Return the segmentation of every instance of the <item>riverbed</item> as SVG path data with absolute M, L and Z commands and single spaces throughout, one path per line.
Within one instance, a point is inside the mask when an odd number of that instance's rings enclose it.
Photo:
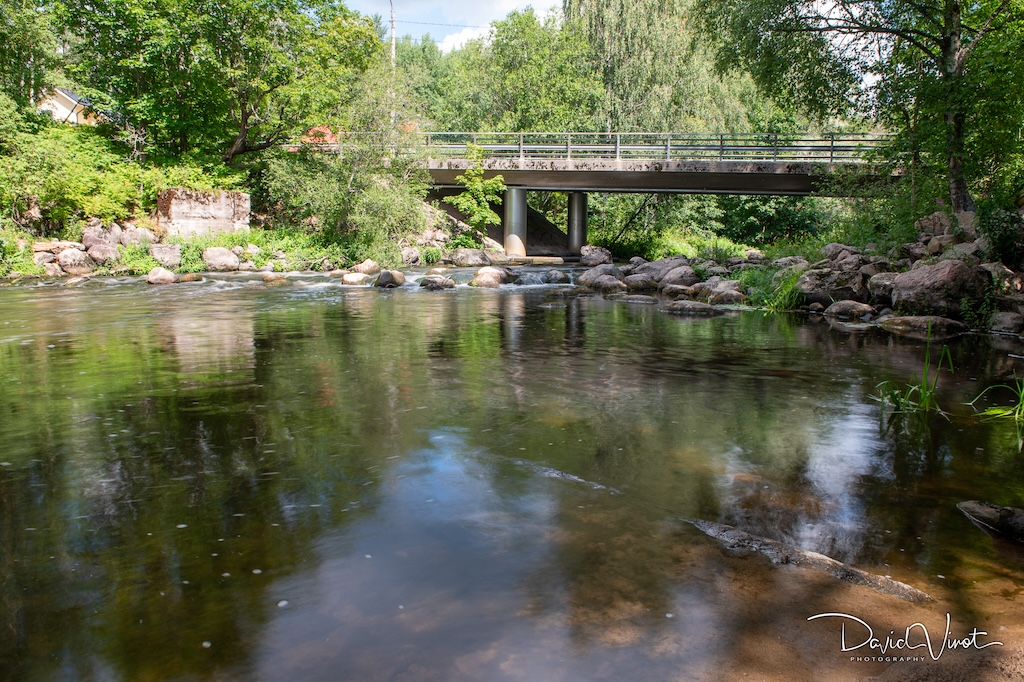
M 18 286 L 0 289 L 0 677 L 12 680 L 611 680 L 943 678 L 1019 675 L 1024 631 L 1024 550 L 973 525 L 955 506 L 967 498 L 1024 507 L 1024 459 L 1013 422 L 984 421 L 966 404 L 985 388 L 1024 373 L 1024 346 L 1017 340 L 973 334 L 948 342 L 956 373 L 942 372 L 937 399 L 947 416 L 890 418 L 875 398 L 880 381 L 904 384 L 922 371 L 927 345 L 865 326 L 739 309 L 709 320 L 673 317 L 655 307 L 577 295 L 570 286 L 526 286 L 429 292 L 412 285 L 382 292 L 309 274 L 272 287 L 255 277 L 230 276 L 153 288 L 136 278 L 96 279 L 79 286 Z M 819 573 L 726 547 L 684 522 L 696 518 L 720 522 L 907 583 L 936 598 L 918 606 Z M 920 622 L 914 642 L 944 642 L 947 612 L 952 639 L 977 630 L 974 646 L 927 656 L 927 648 L 855 649 L 869 625 L 880 640 Z M 1009 402 L 1010 394 L 992 390 L 978 407 Z

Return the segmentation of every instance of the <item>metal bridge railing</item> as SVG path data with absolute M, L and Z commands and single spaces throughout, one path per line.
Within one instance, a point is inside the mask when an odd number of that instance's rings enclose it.
M 852 164 L 866 162 L 870 152 L 884 144 L 888 138 L 880 135 L 864 134 L 835 134 L 819 137 L 801 137 L 775 134 L 637 133 L 486 133 L 426 132 L 426 144 L 444 158 L 466 158 L 471 144 L 481 147 L 485 158 L 503 158 L 527 160 L 551 160 L 555 159 L 673 161 L 697 160 L 716 161 L 766 161 Z

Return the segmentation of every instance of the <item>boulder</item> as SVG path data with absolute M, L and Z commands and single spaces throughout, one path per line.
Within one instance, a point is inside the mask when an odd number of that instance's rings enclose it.
M 957 236 L 953 235 L 940 234 L 930 238 L 927 243 L 927 252 L 932 255 L 939 255 L 948 248 L 962 241 Z
M 1003 294 L 1024 291 L 1024 277 L 1023 277 L 1001 263 L 997 262 L 985 263 L 979 266 L 990 274 L 997 293 Z
M 75 248 L 71 248 L 61 251 L 57 256 L 57 262 L 63 271 L 72 275 L 83 275 L 92 273 L 96 264 L 85 252 Z
M 943 253 L 940 260 L 949 260 L 954 259 L 964 261 L 973 264 L 980 264 L 983 252 L 977 241 L 960 243 L 954 245 Z
M 674 256 L 669 258 L 661 259 L 642 264 L 634 268 L 632 274 L 636 275 L 643 274 L 650 274 L 656 281 L 660 281 L 668 272 L 678 267 L 686 265 L 690 265 L 690 260 L 683 256 Z
M 165 268 L 173 270 L 180 266 L 182 254 L 181 246 L 176 244 L 168 244 L 166 245 L 151 245 L 149 248 L 149 253 L 159 264 Z
M 401 255 L 402 263 L 405 265 L 411 266 L 419 264 L 421 257 L 419 249 L 408 245 L 401 250 Z
M 90 258 L 98 264 L 103 265 L 120 261 L 120 252 L 114 245 L 107 243 L 96 243 L 88 249 L 87 253 Z
M 110 233 L 97 224 L 92 224 L 83 230 L 82 243 L 87 250 L 94 246 L 99 244 L 106 245 L 115 245 L 117 242 Z
M 879 326 L 890 333 L 921 339 L 942 340 L 957 336 L 969 331 L 967 325 L 955 320 L 939 316 L 892 316 L 880 321 Z
M 669 271 L 660 279 L 658 283 L 661 288 L 670 285 L 677 285 L 690 286 L 702 280 L 693 268 L 688 265 L 681 265 Z
M 342 275 L 342 282 L 344 285 L 357 286 L 367 285 L 372 276 L 364 273 L 347 272 Z
M 891 298 L 894 282 L 899 273 L 887 272 L 881 272 L 870 277 L 867 284 L 872 300 L 878 303 L 888 304 L 892 302 Z
M 553 269 L 542 274 L 541 277 L 542 282 L 548 284 L 569 284 L 571 280 L 568 273 L 558 270 Z
M 153 244 L 160 241 L 150 229 L 131 226 L 123 230 L 120 237 L 120 243 L 125 246 L 140 244 Z
M 66 274 L 56 262 L 48 262 L 43 265 L 46 276 L 51 277 L 62 277 Z
M 662 310 L 672 314 L 688 316 L 703 316 L 708 317 L 722 314 L 721 310 L 709 304 L 695 301 L 683 300 L 679 300 L 668 304 Z
M 37 265 L 43 265 L 48 263 L 52 263 L 56 260 L 56 256 L 52 253 L 48 252 L 38 252 L 33 254 L 33 262 Z
M 868 304 L 850 300 L 843 300 L 832 304 L 824 311 L 824 315 L 830 317 L 834 317 L 841 320 L 855 320 L 874 315 L 874 310 L 872 306 Z
M 804 258 L 800 256 L 786 256 L 773 261 L 772 265 L 779 268 L 788 268 L 796 266 L 802 266 L 801 272 L 809 267 L 808 261 Z
M 636 294 L 628 295 L 616 297 L 612 300 L 616 302 L 621 302 L 625 303 L 649 305 L 655 305 L 659 303 L 658 299 L 652 296 Z
M 351 271 L 355 273 L 360 273 L 368 275 L 374 275 L 381 272 L 381 267 L 374 261 L 370 259 L 367 259 L 351 268 Z
M 994 333 L 1019 335 L 1024 329 L 1024 316 L 1016 312 L 998 312 L 993 314 L 990 323 L 990 331 Z
M 244 260 L 239 263 L 238 270 L 244 272 L 253 272 L 257 270 L 255 262 L 248 260 Z
M 921 234 L 928 235 L 940 235 L 949 234 L 952 230 L 953 224 L 948 214 L 941 211 L 937 211 L 930 215 L 916 221 L 914 226 L 916 231 Z
M 826 307 L 839 300 L 853 300 L 863 302 L 867 302 L 869 295 L 864 276 L 858 271 L 836 271 L 824 269 L 812 269 L 802 273 L 795 287 L 804 298 L 804 302 L 808 304 L 817 302 Z
M 592 267 L 604 264 L 608 264 L 612 263 L 612 254 L 607 248 L 597 246 L 585 245 L 581 248 L 581 254 L 580 261 L 581 265 L 588 267 Z
M 152 285 L 156 285 L 171 284 L 177 282 L 177 276 L 172 272 L 162 267 L 156 267 L 149 272 L 147 276 L 147 282 Z
M 210 247 L 203 251 L 202 258 L 208 271 L 213 272 L 220 272 L 237 271 L 239 266 L 239 258 L 229 249 L 222 247 Z
M 627 291 L 627 286 L 623 281 L 611 275 L 601 275 L 592 281 L 587 287 L 603 294 L 613 294 Z
M 420 286 L 431 291 L 435 291 L 455 288 L 456 284 L 454 281 L 441 275 L 430 275 L 420 279 Z
M 252 244 L 248 244 L 245 249 L 245 254 L 252 256 L 259 255 L 262 250 L 258 245 Z
M 379 288 L 395 288 L 400 287 L 405 284 L 406 278 L 402 272 L 394 270 L 382 270 L 373 285 Z
M 897 275 L 893 283 L 892 298 L 893 306 L 916 315 L 935 315 L 952 318 L 961 317 L 961 301 L 965 298 L 972 301 L 982 298 L 986 291 L 989 277 L 977 268 L 969 266 L 958 260 L 945 260 L 933 265 L 922 267 Z
M 658 286 L 658 282 L 649 274 L 630 275 L 625 277 L 624 283 L 629 291 L 644 291 L 657 290 Z
M 615 266 L 611 264 L 603 264 L 595 267 L 583 273 L 575 279 L 575 285 L 588 287 L 600 277 L 607 275 L 614 277 L 620 281 L 625 279 L 620 270 Z
M 629 264 L 635 268 L 643 265 L 647 263 L 647 260 L 639 256 L 634 256 L 629 259 Z
M 284 284 L 287 280 L 287 276 L 281 273 L 268 273 L 263 275 L 262 279 L 264 283 L 274 286 Z
M 453 251 L 447 256 L 446 260 L 453 265 L 460 267 L 483 267 L 491 265 L 491 260 L 481 249 L 459 248 Z
M 928 254 L 926 246 L 918 242 L 906 243 L 894 248 L 890 251 L 890 256 L 894 259 L 901 259 L 906 258 L 913 262 L 925 258 Z
M 822 247 L 821 251 L 829 260 L 836 260 L 843 252 L 847 252 L 849 254 L 860 254 L 860 250 L 854 247 L 836 243 L 829 243 Z
M 33 253 L 47 252 L 52 254 L 57 255 L 66 250 L 72 249 L 85 252 L 85 247 L 83 243 L 76 242 L 56 240 L 42 242 L 33 242 L 32 247 Z
M 729 289 L 721 289 L 713 292 L 708 298 L 708 302 L 712 304 L 739 304 L 747 302 L 748 298 L 745 294 L 740 291 Z
M 670 298 L 691 297 L 693 292 L 693 287 L 680 285 L 668 285 L 661 290 L 661 293 L 665 296 Z
M 486 266 L 479 269 L 474 278 L 469 284 L 471 286 L 485 288 L 496 288 L 509 283 L 514 279 L 513 273 L 506 268 L 498 267 Z

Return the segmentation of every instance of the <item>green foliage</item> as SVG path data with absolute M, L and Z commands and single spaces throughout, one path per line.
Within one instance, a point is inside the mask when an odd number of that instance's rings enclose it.
M 960 310 L 963 321 L 973 330 L 986 332 L 991 328 L 993 316 L 997 311 L 990 287 L 981 298 L 963 297 L 960 302 Z
M 431 265 L 440 261 L 442 256 L 442 252 L 440 248 L 431 246 L 428 246 L 421 249 L 420 253 L 420 257 L 423 263 L 427 265 Z
M 778 276 L 778 273 L 773 279 L 773 292 L 764 302 L 764 306 L 771 312 L 790 311 L 797 309 L 804 301 L 803 295 L 797 287 L 801 272 L 791 271 Z
M 477 236 L 469 231 L 455 236 L 447 242 L 446 246 L 450 250 L 454 250 L 460 248 L 464 248 L 477 249 L 481 248 L 481 243 Z
M 1017 268 L 1024 256 L 1024 217 L 1017 210 L 1007 210 L 1003 208 L 986 208 L 979 217 L 978 230 L 988 241 L 991 249 L 990 255 L 998 259 L 1003 263 L 1012 268 Z
M 818 228 L 814 200 L 792 197 L 770 197 L 722 196 L 717 198 L 722 216 L 721 234 L 736 242 L 759 245 L 769 244 L 781 239 L 795 240 L 814 235 Z
M 482 165 L 483 151 L 479 146 L 470 145 L 467 153 L 472 165 L 465 172 L 456 177 L 456 181 L 466 188 L 462 193 L 446 198 L 445 201 L 463 214 L 467 223 L 477 230 L 484 232 L 488 225 L 501 225 L 501 217 L 490 207 L 495 204 L 501 205 L 505 188 L 503 177 L 499 175 L 485 179 Z
M 337 104 L 339 93 L 346 93 L 355 74 L 365 67 L 380 45 L 371 21 L 348 10 L 341 2 L 306 2 L 302 0 L 229 0 L 225 2 L 198 4 L 182 0 L 101 0 L 95 3 L 64 2 L 61 13 L 66 31 L 81 39 L 73 44 L 70 67 L 72 74 L 92 87 L 86 90 L 100 109 L 116 111 L 116 118 L 140 132 L 151 147 L 178 155 L 196 149 L 220 155 L 229 162 L 237 155 L 261 150 L 279 143 Z
M 742 284 L 752 306 L 765 308 L 771 312 L 780 312 L 794 310 L 800 306 L 803 301 L 802 296 L 796 286 L 800 276 L 800 272 L 792 271 L 784 271 L 771 267 L 761 267 L 742 270 L 737 278 Z
M 52 25 L 51 13 L 45 3 L 30 2 L 26 0 L 0 0 L 0 93 L 8 96 L 21 108 L 28 108 L 37 102 L 54 83 L 54 71 L 59 63 L 57 37 Z
M 19 248 L 19 240 L 28 245 L 31 240 L 29 235 L 19 230 L 12 220 L 0 219 L 0 277 L 11 275 L 15 273 L 26 274 L 42 274 L 44 268 L 36 265 L 32 259 L 32 252 L 30 248 Z
M 121 257 L 120 261 L 117 265 L 118 269 L 122 269 L 134 274 L 144 274 L 159 266 L 159 263 L 149 253 L 147 246 L 139 244 L 133 244 L 131 245 L 118 247 Z
M 999 389 L 1004 389 L 1011 392 L 1014 400 L 1010 406 L 992 406 L 985 409 L 981 414 L 984 418 L 999 419 L 1012 419 L 1019 423 L 1024 421 L 1024 378 L 1018 378 L 1015 373 L 1013 383 L 1009 384 L 1002 384 L 990 386 L 983 391 L 969 403 L 972 407 L 984 396 L 991 391 Z
M 876 398 L 885 407 L 891 408 L 890 424 L 895 415 L 914 413 L 926 415 L 933 411 L 945 416 L 936 399 L 936 390 L 944 360 L 950 372 L 954 371 L 951 354 L 948 347 L 943 345 L 939 355 L 938 364 L 932 375 L 930 356 L 930 326 L 928 332 L 929 339 L 925 352 L 923 368 L 920 378 L 914 377 L 911 382 L 905 385 L 900 385 L 890 381 L 881 382 L 877 387 L 879 394 Z
M 97 217 L 106 222 L 155 208 L 158 191 L 172 186 L 200 190 L 234 187 L 242 179 L 237 172 L 211 172 L 202 166 L 183 161 L 175 165 L 142 164 L 125 161 L 118 146 L 106 138 L 102 129 L 51 124 L 42 127 L 36 134 L 17 133 L 9 156 L 0 156 L 0 212 L 14 220 L 37 221 L 44 232 L 57 232 L 86 217 Z

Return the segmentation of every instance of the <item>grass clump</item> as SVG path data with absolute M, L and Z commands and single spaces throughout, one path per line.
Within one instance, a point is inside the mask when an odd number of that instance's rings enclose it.
M 954 371 L 951 354 L 948 346 L 943 345 L 939 355 L 938 364 L 933 373 L 931 365 L 930 326 L 928 332 L 929 341 L 926 347 L 922 372 L 919 378 L 915 376 L 909 384 L 902 385 L 889 381 L 880 382 L 877 386 L 879 394 L 876 398 L 884 407 L 890 407 L 892 411 L 890 422 L 893 416 L 914 413 L 926 415 L 934 411 L 945 416 L 936 399 L 938 381 L 944 362 L 950 372 Z
M 1004 389 L 1011 392 L 1013 396 L 1013 404 L 1006 406 L 999 405 L 986 408 L 981 414 L 982 418 L 997 419 L 1011 419 L 1019 424 L 1024 422 L 1024 378 L 1020 378 L 1015 375 L 1012 384 L 1001 384 L 990 386 L 983 391 L 968 404 L 973 407 L 984 396 L 991 391 L 999 389 Z

